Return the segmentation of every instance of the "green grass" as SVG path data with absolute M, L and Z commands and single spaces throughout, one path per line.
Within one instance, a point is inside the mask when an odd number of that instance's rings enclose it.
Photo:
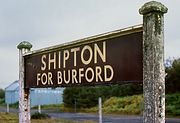
M 34 123 L 95 123 L 97 122 L 89 121 L 90 120 L 82 121 L 76 121 L 61 119 L 57 119 L 50 118 L 46 119 L 32 119 L 31 122 Z M 0 113 L 0 123 L 17 123 L 19 122 L 18 118 L 18 114 L 12 113 Z
M 108 100 L 104 102 L 103 107 L 104 113 L 110 113 L 125 114 L 140 114 L 142 112 L 142 108 L 140 107 L 142 107 L 143 97 L 140 95 L 133 95 L 135 96 L 121 97 L 112 97 Z
M 51 117 L 47 114 L 45 113 L 44 113 L 35 112 L 35 113 L 31 115 L 31 119 L 47 119 Z
M 19 107 L 19 102 L 18 102 L 8 105 L 12 108 L 14 108 L 18 109 Z
M 41 109 L 44 110 L 48 110 L 57 112 L 61 112 L 61 108 L 63 104 L 51 104 L 49 105 L 41 105 Z M 38 106 L 36 106 L 31 109 L 38 109 Z
M 119 97 L 112 97 L 107 100 L 103 103 L 103 113 L 110 114 L 123 114 L 128 115 L 126 114 L 138 115 L 143 113 L 143 96 L 141 95 L 133 95 L 135 96 Z M 179 117 L 180 115 L 180 93 L 175 93 L 173 94 L 167 94 L 166 97 L 166 115 L 171 116 L 175 116 Z M 98 106 L 96 106 L 96 107 L 80 109 L 77 109 L 77 111 L 81 112 L 94 113 L 98 112 Z M 64 108 L 66 109 L 65 106 Z
M 18 123 L 18 115 L 14 113 L 0 113 L 0 123 Z
M 51 104 L 49 105 L 41 105 L 41 108 L 45 110 L 50 110 L 60 108 L 62 104 Z M 34 107 L 32 108 L 34 109 L 39 108 L 36 106 Z
M 121 97 L 112 97 L 104 102 L 103 105 L 103 113 L 110 114 L 141 114 L 143 110 L 143 99 L 142 95 L 133 95 L 135 96 Z M 98 107 L 94 107 L 92 108 L 87 109 L 84 111 L 89 112 L 96 112 L 98 111 Z
M 141 95 L 133 95 L 135 96 L 119 97 L 112 97 L 105 101 L 104 100 L 103 107 L 103 113 L 110 114 L 128 114 L 137 115 L 142 114 L 143 110 L 143 96 Z M 167 94 L 166 97 L 166 115 L 171 116 L 180 117 L 180 93 L 175 93 L 173 94 Z M 63 104 L 57 104 L 55 105 L 44 105 L 41 107 L 43 111 L 44 110 L 51 110 L 59 112 L 74 112 L 74 109 L 65 107 Z M 90 108 L 85 108 L 77 109 L 77 112 L 96 113 L 98 112 L 98 106 Z M 18 104 L 14 104 L 14 107 L 18 106 L 16 105 Z M 37 110 L 37 107 L 33 107 L 36 108 Z

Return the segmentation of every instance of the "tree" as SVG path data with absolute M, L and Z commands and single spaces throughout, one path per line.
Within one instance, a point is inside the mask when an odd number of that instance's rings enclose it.
M 1 99 L 5 98 L 5 91 L 2 89 L 0 89 L 0 97 Z
M 180 92 L 180 57 L 179 59 L 175 59 L 172 64 L 171 66 L 167 67 L 166 68 L 166 92 L 169 93 Z
M 84 108 L 91 107 L 97 105 L 97 101 L 99 96 L 98 89 L 94 87 L 69 87 L 64 90 L 63 96 L 63 100 L 64 104 L 66 107 L 71 107 L 71 109 L 74 105 L 76 100 L 76 104 L 77 108 L 81 108 L 80 107 Z
M 63 101 L 65 106 L 67 107 L 71 107 L 71 109 L 74 105 L 76 100 L 76 104 L 77 108 L 83 107 L 81 108 L 87 108 L 95 106 L 98 104 L 98 97 L 101 97 L 103 102 L 104 101 L 107 99 L 108 99 L 113 96 L 114 97 L 126 96 L 130 95 L 141 94 L 143 91 L 142 84 L 132 83 L 133 84 L 119 85 L 104 86 L 86 87 L 70 87 L 65 89 L 63 95 Z

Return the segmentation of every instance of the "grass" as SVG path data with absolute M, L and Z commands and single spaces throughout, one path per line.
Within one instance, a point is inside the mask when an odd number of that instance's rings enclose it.
M 31 119 L 47 119 L 51 117 L 47 114 L 45 113 L 44 113 L 35 112 L 35 113 L 31 115 Z
M 104 102 L 103 107 L 104 113 L 109 113 L 124 114 L 141 114 L 142 110 L 141 106 L 142 107 L 143 107 L 142 105 L 143 99 L 142 95 L 135 95 L 133 96 L 123 97 L 117 98 L 119 97 L 113 97 L 108 100 Z
M 127 114 L 137 115 L 142 114 L 143 110 L 143 96 L 141 95 L 133 95 L 135 96 L 119 97 L 112 97 L 107 100 L 103 103 L 103 113 L 110 114 L 120 114 L 129 115 Z M 172 94 L 167 94 L 166 97 L 166 114 L 167 116 L 180 117 L 180 93 L 174 93 Z M 64 106 L 63 104 L 59 104 L 57 105 L 43 105 L 41 108 L 45 110 L 51 110 L 59 112 L 74 112 L 74 109 L 65 107 Z M 98 111 L 98 106 L 90 108 L 84 108 L 78 109 L 75 111 L 80 112 L 93 113 L 97 113 Z M 14 117 L 13 116 L 9 118 L 11 119 L 10 120 Z M 37 107 L 33 107 L 36 108 L 37 110 Z M 16 103 L 15 106 L 17 105 Z M 55 120 L 57 119 L 52 119 Z M 14 118 L 13 120 L 15 120 Z M 1 123 L 1 119 L 0 122 Z M 55 122 L 54 120 L 53 122 Z
M 92 121 L 90 121 L 86 120 L 88 121 L 76 121 L 61 119 L 47 118 L 49 119 L 32 119 L 31 122 L 34 123 L 96 123 Z M 0 123 L 17 123 L 19 122 L 18 118 L 18 114 L 12 113 L 4 113 L 0 112 Z
M 32 120 L 32 123 L 95 123 L 97 122 L 89 121 L 76 121 L 61 119 L 49 119 L 45 120 Z
M 55 110 L 59 109 L 62 105 L 63 104 L 52 104 L 48 105 L 41 105 L 41 109 L 46 110 Z M 33 109 L 37 109 L 39 107 L 36 106 L 34 107 L 33 108 Z
M 18 123 L 18 115 L 14 113 L 0 113 L 0 123 Z
M 49 112 L 63 112 L 61 110 L 62 104 L 52 104 L 48 105 L 41 105 L 41 110 L 45 110 Z M 38 109 L 38 106 L 34 106 L 34 107 L 31 108 L 33 109 Z
M 102 106 L 103 110 L 103 113 L 108 114 L 142 114 L 143 110 L 143 96 L 141 95 L 133 95 L 135 96 L 119 97 L 112 97 L 105 101 Z M 90 108 L 77 108 L 76 110 L 77 112 L 90 113 L 97 113 L 98 111 L 98 106 Z M 60 110 L 64 112 L 74 112 L 74 109 L 72 108 L 68 108 L 63 106 L 65 105 L 61 105 L 60 108 L 61 108 Z
M 128 114 L 134 115 L 138 115 L 143 113 L 143 96 L 141 95 L 133 95 L 135 96 L 119 97 L 112 97 L 107 100 L 103 103 L 103 113 L 110 114 L 119 114 L 130 115 Z M 173 94 L 167 94 L 166 97 L 166 115 L 171 116 L 180 117 L 180 93 L 175 93 Z M 78 112 L 95 113 L 99 112 L 98 111 L 98 106 L 90 108 L 77 109 Z M 61 109 L 61 110 L 66 111 L 73 111 L 73 109 L 67 108 L 62 106 Z
M 132 115 L 136 114 L 137 115 L 142 113 L 143 109 L 143 99 L 142 95 L 133 95 L 135 96 L 121 97 L 112 97 L 104 102 L 103 105 L 103 113 L 108 114 L 134 114 Z M 96 112 L 98 111 L 98 107 L 94 107 L 92 108 L 87 109 L 84 111 L 89 112 Z

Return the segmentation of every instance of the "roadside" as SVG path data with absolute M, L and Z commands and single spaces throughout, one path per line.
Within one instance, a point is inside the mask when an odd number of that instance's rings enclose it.
M 113 115 L 109 114 L 107 115 L 103 115 L 103 123 L 143 123 L 143 119 L 142 116 L 126 115 Z M 81 121 L 86 120 L 91 120 L 97 122 L 98 122 L 98 116 L 97 114 L 81 113 L 48 113 L 51 117 L 58 118 L 66 119 L 75 120 Z M 166 118 L 166 123 L 180 123 L 180 118 Z
M 42 110 L 43 113 L 47 113 L 49 115 L 53 118 L 57 119 L 61 119 L 77 121 L 87 121 L 87 120 L 91 121 L 98 122 L 98 114 L 86 113 L 72 113 L 56 112 L 55 110 L 55 112 L 47 110 Z M 120 115 L 114 114 L 116 115 L 112 114 L 103 114 L 103 123 L 143 123 L 143 121 L 142 116 L 130 115 Z M 180 123 L 180 118 L 166 118 L 166 123 Z M 10 108 L 10 112 L 18 114 L 18 109 Z M 6 112 L 6 107 L 0 106 L 0 112 Z M 37 109 L 32 109 L 31 111 L 32 115 L 34 112 L 37 112 Z

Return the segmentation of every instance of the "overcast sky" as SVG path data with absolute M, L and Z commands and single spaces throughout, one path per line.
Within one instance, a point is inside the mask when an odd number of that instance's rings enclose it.
M 142 24 L 142 16 L 138 13 L 139 8 L 148 0 L 0 0 L 1 4 L 0 5 L 0 88 L 4 88 L 14 81 L 18 79 L 18 54 L 17 45 L 22 41 L 26 40 L 33 44 L 32 50 L 34 50 L 59 44 L 87 37 L 98 34 L 115 30 L 139 24 Z M 165 58 L 174 57 L 180 57 L 180 6 L 179 8 L 180 2 L 179 0 L 158 0 L 168 7 L 168 12 L 165 16 Z

